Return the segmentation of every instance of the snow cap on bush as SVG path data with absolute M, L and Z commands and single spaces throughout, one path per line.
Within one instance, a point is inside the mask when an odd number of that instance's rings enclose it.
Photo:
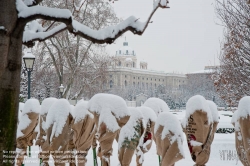
M 47 98 L 42 101 L 41 106 L 41 111 L 40 115 L 44 115 L 48 113 L 49 109 L 53 104 L 54 102 L 58 100 L 58 99 L 50 97 L 51 98 Z
M 150 108 L 145 106 L 140 106 L 142 107 L 137 107 L 137 110 L 138 108 L 141 112 L 143 116 L 143 118 L 145 121 L 146 122 L 150 121 L 149 120 L 149 118 L 152 122 L 156 122 L 157 117 L 153 109 Z
M 89 115 L 89 117 L 94 118 L 93 114 L 91 114 L 88 110 L 88 101 L 80 100 L 76 105 L 73 110 L 72 113 L 72 115 L 75 121 L 73 122 L 76 123 L 85 118 L 86 115 Z
M 176 116 L 169 112 L 161 112 L 157 118 L 156 123 L 154 128 L 154 132 L 156 133 L 159 127 L 162 126 L 163 126 L 163 129 L 161 135 L 161 139 L 163 140 L 170 132 L 174 134 L 170 139 L 170 142 L 171 144 L 177 141 L 178 147 L 180 151 L 180 152 L 184 157 L 183 144 L 183 140 L 184 140 L 182 128 L 180 123 Z
M 108 129 L 113 132 L 119 129 L 120 129 L 116 119 L 122 118 L 130 115 L 130 113 L 128 109 L 125 100 L 120 97 L 115 95 L 109 94 L 100 93 L 95 95 L 89 100 L 88 109 L 90 111 L 96 113 L 100 115 L 99 120 L 99 126 L 101 123 L 105 123 Z
M 213 118 L 213 122 L 219 122 L 219 116 L 217 106 L 213 101 L 209 100 L 207 100 L 211 113 L 211 114 Z
M 162 100 L 158 98 L 150 98 L 148 99 L 147 99 L 143 105 L 144 106 L 146 106 L 154 110 L 157 116 L 162 112 L 168 111 L 167 112 L 170 110 L 167 104 L 167 103 Z
M 188 118 L 196 111 L 200 110 L 207 113 L 208 120 L 208 124 L 211 124 L 213 121 L 213 119 L 210 108 L 209 109 L 209 105 L 208 103 L 204 97 L 200 95 L 196 95 L 192 97 L 187 101 L 186 106 L 186 113 L 184 119 L 182 121 L 182 125 L 184 128 L 186 127 L 188 122 Z
M 129 110 L 131 114 L 129 119 L 127 123 L 121 128 L 119 136 L 118 144 L 118 148 L 119 150 L 122 146 L 123 141 L 124 143 L 124 141 L 126 137 L 129 141 L 135 137 L 135 133 L 136 133 L 135 127 L 137 126 L 140 119 L 143 119 L 143 116 L 140 110 L 134 107 L 128 107 Z
M 17 133 L 16 138 L 18 138 L 24 135 L 21 131 L 27 128 L 31 122 L 31 121 L 28 116 L 27 114 L 33 112 L 39 114 L 40 112 L 40 104 L 38 100 L 36 99 L 29 99 L 25 102 L 24 106 L 23 104 L 19 105 L 24 107 L 22 109 L 22 111 L 19 116 L 19 121 L 17 129 Z
M 238 111 L 236 119 L 238 120 L 240 118 L 247 118 L 248 115 L 250 115 L 250 96 L 246 96 L 242 98 L 241 98 L 238 105 Z
M 52 124 L 53 126 L 52 132 L 51 135 L 51 139 L 55 134 L 55 137 L 58 137 L 62 132 L 62 130 L 65 124 L 70 112 L 71 108 L 69 103 L 68 100 L 64 99 L 58 99 L 57 101 L 53 103 L 53 104 L 50 108 L 47 115 L 46 120 L 46 129 L 48 129 Z
M 30 112 L 40 113 L 40 104 L 38 100 L 36 99 L 28 99 L 25 103 L 23 109 L 22 114 L 26 114 Z

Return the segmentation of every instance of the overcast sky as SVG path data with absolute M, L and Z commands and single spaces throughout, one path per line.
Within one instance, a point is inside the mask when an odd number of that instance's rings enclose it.
M 163 9 L 159 8 L 154 15 L 152 19 L 153 23 L 150 24 L 142 36 L 134 35 L 130 32 L 125 33 L 122 37 L 116 40 L 115 44 L 108 46 L 108 50 L 110 54 L 114 55 L 116 50 L 117 50 L 121 47 L 126 35 L 126 38 L 130 46 L 134 49 L 137 55 L 138 62 L 143 59 L 148 62 L 148 68 L 161 71 L 181 73 L 188 73 L 196 71 L 203 70 L 205 65 L 218 65 L 219 63 L 218 57 L 220 49 L 220 43 L 222 40 L 223 27 L 217 24 L 221 22 L 219 21 L 215 13 L 214 4 L 215 6 L 215 0 L 170 0 L 170 9 Z M 152 9 L 152 0 L 120 0 L 114 2 L 114 9 L 118 16 L 119 17 L 125 19 L 132 15 L 138 17 L 141 21 L 145 21 Z

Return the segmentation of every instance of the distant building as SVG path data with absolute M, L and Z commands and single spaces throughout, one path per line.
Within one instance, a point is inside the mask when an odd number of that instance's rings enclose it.
M 140 61 L 138 69 L 137 66 L 137 59 L 135 50 L 131 46 L 130 48 L 127 41 L 125 41 L 120 49 L 116 51 L 115 61 L 114 68 L 110 69 L 110 76 L 107 87 L 109 91 L 113 88 L 120 89 L 124 89 L 128 87 L 135 87 L 144 91 L 157 89 L 159 86 L 172 88 L 177 92 L 182 86 L 186 84 L 186 75 L 182 74 L 169 73 L 160 71 L 148 70 L 148 63 L 145 61 Z M 141 101 L 136 101 L 138 107 L 142 103 L 144 99 L 142 101 L 142 95 L 137 94 Z

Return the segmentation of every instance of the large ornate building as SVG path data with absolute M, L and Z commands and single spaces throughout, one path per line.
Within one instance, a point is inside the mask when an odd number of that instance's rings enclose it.
M 108 88 L 110 91 L 112 88 L 121 89 L 126 89 L 126 87 L 135 87 L 146 91 L 149 90 L 153 90 L 160 86 L 166 88 L 170 88 L 174 91 L 178 92 L 178 91 L 186 82 L 186 75 L 182 74 L 169 73 L 160 71 L 148 70 L 148 63 L 145 61 L 140 61 L 138 64 L 135 50 L 129 46 L 128 42 L 126 40 L 120 49 L 116 51 L 116 55 L 115 57 L 116 61 L 115 67 L 110 70 L 110 76 Z M 139 67 L 136 65 L 139 64 Z

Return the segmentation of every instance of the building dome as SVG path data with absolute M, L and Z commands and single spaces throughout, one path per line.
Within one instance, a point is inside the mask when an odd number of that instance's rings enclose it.
M 121 47 L 117 52 L 116 50 L 116 55 L 119 56 L 136 56 L 136 54 L 133 48 L 132 48 L 128 46 L 128 42 L 126 41 L 124 42 L 123 43 L 123 47 Z

